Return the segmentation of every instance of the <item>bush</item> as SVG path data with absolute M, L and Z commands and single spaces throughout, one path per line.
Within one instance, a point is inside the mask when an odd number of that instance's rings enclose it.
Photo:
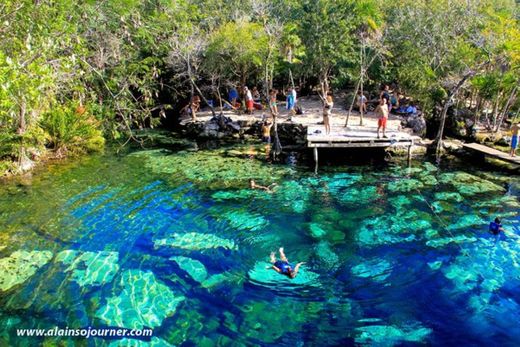
M 47 134 L 47 146 L 61 153 L 66 153 L 79 154 L 99 151 L 103 149 L 105 141 L 101 129 L 101 124 L 91 115 L 87 111 L 77 112 L 78 107 L 73 105 L 61 105 L 53 108 L 43 116 L 40 122 L 40 126 Z

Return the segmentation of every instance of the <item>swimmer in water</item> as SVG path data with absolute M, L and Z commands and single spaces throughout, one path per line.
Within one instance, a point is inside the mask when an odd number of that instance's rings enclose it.
M 504 232 L 500 219 L 498 218 L 499 217 L 495 218 L 494 222 L 491 222 L 489 226 L 489 230 L 492 234 L 496 236 L 500 234 L 500 232 Z
M 250 179 L 249 182 L 249 188 L 252 189 L 257 189 L 264 190 L 268 192 L 273 192 L 274 188 L 278 185 L 275 183 L 270 184 L 272 185 L 266 186 L 259 185 L 252 179 Z
M 297 263 L 295 267 L 289 263 L 287 257 L 285 256 L 283 246 L 279 250 L 280 256 L 280 260 L 276 260 L 275 252 L 270 253 L 270 261 L 272 264 L 272 266 L 266 268 L 268 269 L 272 269 L 281 274 L 293 279 L 297 276 L 300 266 L 304 264 L 304 262 Z

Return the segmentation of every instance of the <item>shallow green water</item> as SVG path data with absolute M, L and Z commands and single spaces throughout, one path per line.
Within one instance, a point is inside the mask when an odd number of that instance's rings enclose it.
M 511 345 L 520 340 L 519 280 L 518 197 L 520 179 L 459 164 L 438 168 L 427 162 L 415 162 L 410 169 L 396 165 L 322 168 L 317 176 L 305 167 L 264 164 L 262 148 L 244 147 L 224 150 L 173 153 L 165 150 L 143 150 L 120 156 L 104 155 L 53 165 L 32 177 L 3 184 L 0 195 L 0 345 L 56 344 L 60 341 L 93 346 L 130 345 L 128 340 L 41 338 L 15 338 L 15 328 L 94 327 L 154 328 L 154 338 L 139 345 L 180 345 L 393 345 L 412 344 L 467 345 L 472 344 Z M 283 245 L 291 262 L 306 261 L 299 276 L 293 282 L 265 269 L 270 253 Z M 488 220 L 498 214 L 503 217 L 508 237 L 498 241 L 487 233 Z M 279 186 L 273 194 L 246 189 L 249 177 L 264 185 L 276 181 Z

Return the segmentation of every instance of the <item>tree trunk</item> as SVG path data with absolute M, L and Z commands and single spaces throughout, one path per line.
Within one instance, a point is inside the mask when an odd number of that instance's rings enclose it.
M 360 85 L 361 95 L 363 95 L 363 87 L 364 69 L 364 65 L 363 67 L 364 61 L 364 38 L 360 41 L 362 41 L 360 56 Z M 363 110 L 361 106 L 360 109 L 360 124 L 358 125 L 362 126 L 363 124 Z M 354 95 L 354 99 L 356 96 L 357 95 Z
M 495 133 L 497 133 L 502 125 L 503 121 L 506 117 L 506 115 L 513 101 L 516 97 L 517 90 L 517 86 L 515 86 L 512 91 L 501 113 L 495 129 Z
M 361 80 L 359 80 L 356 86 L 352 100 L 347 114 L 345 126 L 346 128 L 348 125 L 349 119 L 355 103 L 356 97 L 357 94 L 360 87 L 360 84 Z
M 452 102 L 454 97 L 466 81 L 468 79 L 473 76 L 476 72 L 470 71 L 465 74 L 454 88 L 450 92 L 448 98 L 445 103 L 441 115 L 441 121 L 436 141 L 437 141 L 436 152 L 437 159 L 441 158 L 440 157 L 442 145 L 442 140 L 445 124 L 448 109 Z

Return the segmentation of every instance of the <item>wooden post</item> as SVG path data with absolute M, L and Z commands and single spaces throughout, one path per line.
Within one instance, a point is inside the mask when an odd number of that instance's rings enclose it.
M 408 164 L 411 165 L 411 156 L 413 143 L 412 141 L 412 145 L 411 143 L 408 147 Z
M 313 152 L 314 150 L 314 154 L 315 168 L 315 173 L 317 173 L 318 165 L 318 148 L 316 147 L 314 147 Z

